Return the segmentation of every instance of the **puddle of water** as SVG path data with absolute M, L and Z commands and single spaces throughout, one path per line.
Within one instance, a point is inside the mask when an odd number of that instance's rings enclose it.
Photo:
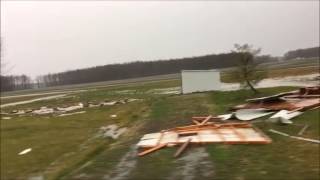
M 136 158 L 137 152 L 137 147 L 134 145 L 132 145 L 129 151 L 121 158 L 119 162 L 116 166 L 114 170 L 109 174 L 104 176 L 103 179 L 108 180 L 119 180 L 128 179 L 131 172 L 134 168 L 136 166 L 137 160 L 137 156 Z
M 320 85 L 319 80 L 315 79 L 320 75 L 318 74 L 312 74 L 308 75 L 294 76 L 290 76 L 279 78 L 275 78 L 265 79 L 261 80 L 258 84 L 255 85 L 256 88 L 266 88 L 270 87 L 289 86 L 302 86 L 300 87 L 309 86 L 313 86 Z M 221 88 L 222 91 L 236 90 L 240 89 L 240 84 L 238 83 L 222 83 Z
M 214 173 L 213 165 L 211 161 L 209 159 L 209 155 L 206 151 L 204 147 L 199 147 L 195 148 L 192 148 L 188 153 L 184 154 L 177 160 L 178 164 L 182 164 L 182 166 L 178 167 L 174 172 L 168 179 L 168 180 L 175 179 L 192 180 L 197 178 L 195 176 L 199 173 L 196 171 L 199 171 L 202 177 L 208 178 L 212 176 Z
M 147 91 L 147 93 L 156 94 L 180 94 L 181 92 L 181 87 L 169 87 L 171 88 L 166 88 L 154 89 Z

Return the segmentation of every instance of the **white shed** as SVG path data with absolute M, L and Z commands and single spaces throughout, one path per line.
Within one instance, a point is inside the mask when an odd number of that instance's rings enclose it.
M 207 91 L 216 90 L 220 90 L 222 84 L 220 81 L 220 72 L 216 70 L 183 70 L 181 71 L 182 85 L 182 92 L 183 94 L 197 92 Z

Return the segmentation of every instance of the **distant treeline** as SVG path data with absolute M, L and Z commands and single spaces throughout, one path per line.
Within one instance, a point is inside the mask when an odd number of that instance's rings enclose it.
M 186 70 L 191 69 L 195 70 L 200 69 L 215 69 L 232 67 L 238 65 L 242 54 L 236 53 L 224 53 L 226 54 L 209 55 L 194 57 L 175 59 L 151 61 L 141 61 L 119 64 L 113 64 L 69 71 L 58 73 L 42 75 L 36 78 L 36 80 L 32 82 L 30 78 L 24 75 L 18 76 L 1 76 L 1 91 L 8 91 L 32 88 L 35 87 L 47 87 L 51 86 L 75 84 L 97 82 L 101 81 L 116 80 L 149 76 L 175 73 L 179 73 L 182 70 Z M 314 48 L 302 49 L 299 50 L 290 51 L 285 54 L 284 59 L 319 57 L 319 47 Z M 260 63 L 273 61 L 277 61 L 277 58 L 269 56 L 259 56 L 254 60 Z
M 142 62 L 142 61 L 133 62 L 121 64 L 115 64 L 100 66 L 89 68 L 70 71 L 60 73 L 50 74 L 38 77 L 37 80 L 38 84 L 43 84 L 46 86 L 50 86 L 63 85 L 85 83 L 104 81 L 112 80 L 116 80 L 149 76 L 176 73 L 180 72 L 181 70 L 194 69 L 210 69 L 225 68 L 234 66 L 238 65 L 239 60 L 241 55 L 237 53 L 227 53 L 229 54 L 209 55 L 203 56 L 178 59 L 164 60 Z M 257 61 L 265 61 L 270 60 L 270 56 L 261 56 Z
M 320 51 L 320 47 L 314 47 L 312 48 L 300 49 L 289 51 L 286 53 L 285 52 L 284 59 L 286 60 L 300 58 L 304 58 L 319 57 Z
M 19 90 L 28 89 L 32 88 L 33 84 L 31 78 L 25 75 L 19 75 L 15 76 L 1 76 L 1 91 L 8 91 Z

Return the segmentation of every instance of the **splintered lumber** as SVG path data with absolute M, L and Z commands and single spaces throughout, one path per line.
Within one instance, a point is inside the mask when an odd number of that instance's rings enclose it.
M 320 108 L 320 106 L 316 106 L 316 107 L 310 109 L 310 110 L 314 110 Z
M 193 121 L 196 125 L 200 125 L 201 123 L 196 120 L 193 120 Z
M 208 117 L 201 122 L 201 125 L 203 125 L 207 123 L 212 117 L 210 114 Z
M 198 121 L 203 121 L 209 117 L 207 116 L 194 116 L 193 118 L 192 116 L 192 121 L 196 120 L 196 121 L 200 122 Z M 212 116 L 208 119 L 211 120 L 222 120 L 220 119 L 222 118 L 209 115 Z
M 310 126 L 306 124 L 299 132 L 298 135 L 302 135 L 307 128 Z
M 306 141 L 320 144 L 320 140 L 313 139 L 300 137 L 296 136 L 292 136 L 288 134 L 275 130 L 271 129 L 269 129 L 269 131 L 274 133 L 277 134 L 281 135 L 295 139 Z
M 167 146 L 167 142 L 166 144 L 161 144 L 149 149 L 142 152 L 137 155 L 139 156 L 143 156 L 150 153 L 158 150 L 166 146 Z
M 174 131 L 181 132 L 185 131 L 200 130 L 216 128 L 229 127 L 234 127 L 239 128 L 243 127 L 244 128 L 248 127 L 252 127 L 252 125 L 248 123 L 211 123 L 207 122 L 209 123 L 196 125 L 183 126 L 170 129 L 166 130 L 167 131 Z
M 189 144 L 191 140 L 191 138 L 188 139 L 188 140 L 181 145 L 174 155 L 175 158 L 179 156 L 186 148 Z

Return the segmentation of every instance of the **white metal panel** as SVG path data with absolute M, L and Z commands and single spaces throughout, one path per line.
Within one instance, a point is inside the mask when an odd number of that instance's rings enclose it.
M 183 94 L 197 92 L 207 91 L 216 90 L 220 90 L 222 84 L 220 81 L 220 72 L 215 70 L 183 70 L 181 71 L 182 83 L 182 92 Z

